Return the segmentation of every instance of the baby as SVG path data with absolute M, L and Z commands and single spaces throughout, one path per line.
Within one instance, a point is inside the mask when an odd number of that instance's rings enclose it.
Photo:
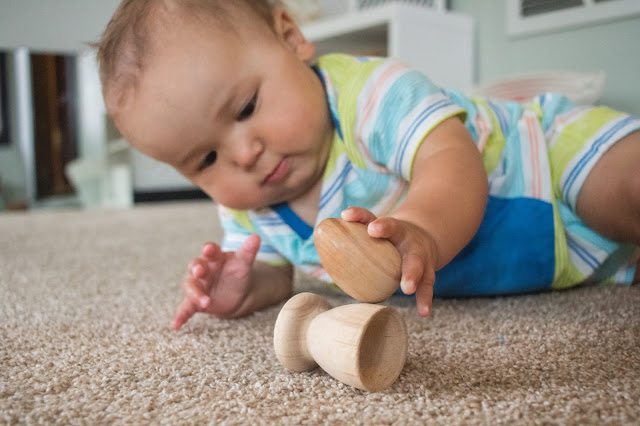
M 291 294 L 293 265 L 314 276 L 329 279 L 320 264 L 312 239 L 313 226 L 329 216 L 366 224 L 370 237 L 388 239 L 399 250 L 402 260 L 401 292 L 415 295 L 419 315 L 429 316 L 434 296 L 465 296 L 520 293 L 570 287 L 585 282 L 616 282 L 628 284 L 638 279 L 635 251 L 640 241 L 640 119 L 602 107 L 576 107 L 563 96 L 544 93 L 526 105 L 465 97 L 462 93 L 437 87 L 427 77 L 396 60 L 333 54 L 314 59 L 314 47 L 283 7 L 264 0 L 124 0 L 116 12 L 97 47 L 106 108 L 124 137 L 138 150 L 172 166 L 217 202 L 226 236 L 221 244 L 206 242 L 200 255 L 189 264 L 183 300 L 176 311 L 172 327 L 178 329 L 198 311 L 224 318 L 240 317 L 282 301 Z

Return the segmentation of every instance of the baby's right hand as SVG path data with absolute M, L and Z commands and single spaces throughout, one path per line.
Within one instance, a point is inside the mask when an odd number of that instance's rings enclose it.
M 203 244 L 201 256 L 192 260 L 188 268 L 188 276 L 183 285 L 184 296 L 175 313 L 172 325 L 174 329 L 178 330 L 197 312 L 205 312 L 220 318 L 229 318 L 242 316 L 248 314 L 244 303 L 251 291 L 251 270 L 260 246 L 260 237 L 256 234 L 249 236 L 236 252 L 223 252 L 218 244 L 210 242 Z

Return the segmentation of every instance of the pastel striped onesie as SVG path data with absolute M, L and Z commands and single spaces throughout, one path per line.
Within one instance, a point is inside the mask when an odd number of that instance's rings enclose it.
M 576 198 L 584 179 L 603 152 L 622 137 L 640 128 L 640 119 L 602 107 L 576 107 L 567 98 L 553 94 L 541 94 L 528 105 L 483 99 L 471 99 L 459 92 L 439 88 L 421 73 L 396 60 L 335 54 L 321 57 L 314 68 L 323 82 L 335 127 L 331 151 L 324 175 L 316 224 L 328 217 L 338 217 L 347 206 L 363 206 L 379 216 L 389 215 L 405 199 L 411 177 L 412 159 L 425 136 L 442 121 L 453 116 L 461 117 L 482 154 L 489 179 L 489 200 L 481 226 L 474 238 L 449 264 L 437 273 L 434 294 L 438 296 L 463 296 L 509 294 L 570 287 L 584 281 L 630 283 L 636 267 L 630 260 L 635 247 L 614 243 L 588 228 L 575 214 Z M 308 274 L 331 281 L 320 264 L 312 239 L 313 228 L 300 220 L 286 204 L 249 211 L 238 211 L 219 207 L 225 234 L 223 250 L 234 250 L 252 233 L 259 233 L 263 241 L 257 259 L 275 264 L 292 263 Z

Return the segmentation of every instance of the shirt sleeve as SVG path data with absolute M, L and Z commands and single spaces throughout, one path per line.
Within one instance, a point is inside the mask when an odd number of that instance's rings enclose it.
M 249 236 L 255 233 L 260 234 L 253 224 L 249 216 L 248 212 L 230 209 L 218 204 L 218 210 L 220 219 L 224 232 L 224 236 L 221 245 L 222 251 L 236 251 Z M 265 237 L 261 234 L 261 244 L 256 259 L 257 260 L 276 266 L 289 264 L 286 258 L 279 253 L 274 246 L 271 245 Z
M 344 140 L 348 150 L 357 150 L 361 158 L 360 167 L 374 168 L 378 171 L 398 175 L 407 180 L 411 180 L 411 170 L 415 154 L 426 135 L 440 123 L 452 116 L 460 116 L 463 121 L 466 117 L 465 110 L 453 102 L 442 89 L 437 86 L 422 73 L 395 59 L 379 59 L 367 63 L 359 64 L 351 74 L 357 83 L 349 85 L 343 89 L 338 107 L 341 117 L 345 117 Z

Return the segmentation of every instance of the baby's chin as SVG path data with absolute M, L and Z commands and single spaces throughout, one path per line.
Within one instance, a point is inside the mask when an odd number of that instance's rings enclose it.
M 219 203 L 228 208 L 235 210 L 257 210 L 277 204 L 287 200 L 278 201 L 278 200 L 270 201 L 272 200 L 259 200 L 261 201 L 255 200 L 237 201 L 231 201 L 225 204 L 224 200 L 218 200 Z
M 292 202 L 302 195 L 306 194 L 309 189 L 309 185 L 301 185 L 297 187 L 290 186 L 286 187 L 283 186 L 271 191 L 265 191 L 253 197 L 244 196 L 240 199 L 232 197 L 216 199 L 216 197 L 210 195 L 213 200 L 218 202 L 228 208 L 236 210 L 257 210 L 282 203 Z

